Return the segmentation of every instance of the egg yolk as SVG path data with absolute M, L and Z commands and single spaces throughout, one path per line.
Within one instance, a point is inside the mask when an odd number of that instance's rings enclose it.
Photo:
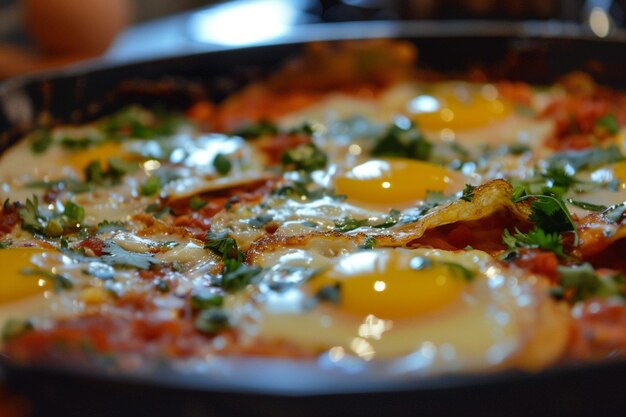
M 620 180 L 622 185 L 626 185 L 626 161 L 622 161 L 617 163 L 613 165 L 613 171 L 614 177 Z
M 0 275 L 0 304 L 4 304 L 19 300 L 42 292 L 50 288 L 48 281 L 41 279 L 37 276 L 23 275 L 22 270 L 33 266 L 31 262 L 31 256 L 45 252 L 44 250 L 35 248 L 8 248 L 0 250 L 0 265 L 3 265 L 3 269 Z
M 337 193 L 345 195 L 350 199 L 373 204 L 384 205 L 406 205 L 425 198 L 428 191 L 445 191 L 449 189 L 455 189 L 455 176 L 451 171 L 427 162 L 405 159 L 379 159 L 368 161 L 354 167 L 348 171 L 339 175 L 335 178 L 334 183 Z
M 106 143 L 83 150 L 71 151 L 66 158 L 66 162 L 65 163 L 80 171 L 81 171 L 93 161 L 99 161 L 105 167 L 109 158 L 116 158 L 127 159 L 127 156 L 124 152 L 120 144 L 115 142 L 104 142 Z
M 509 115 L 511 111 L 511 105 L 499 98 L 497 90 L 493 85 L 488 84 L 480 88 L 471 84 L 461 83 L 437 87 L 432 94 L 423 94 L 412 99 L 407 106 L 410 116 L 421 128 L 428 130 L 441 130 L 445 129 L 458 130 L 467 130 L 483 127 L 496 120 L 501 119 Z
M 339 309 L 347 313 L 362 316 L 373 315 L 382 319 L 401 319 L 417 316 L 438 310 L 456 300 L 467 284 L 466 280 L 446 264 L 433 262 L 424 268 L 424 258 L 408 256 L 399 256 L 396 250 L 374 250 L 355 253 L 342 258 L 333 269 L 311 280 L 309 284 L 315 292 L 324 287 L 339 284 Z

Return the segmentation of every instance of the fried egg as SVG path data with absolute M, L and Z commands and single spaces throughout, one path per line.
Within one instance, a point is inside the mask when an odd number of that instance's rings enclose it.
M 51 283 L 43 277 L 35 274 L 27 274 L 27 270 L 37 267 L 34 263 L 36 257 L 50 253 L 52 251 L 31 247 L 12 247 L 0 250 L 0 261 L 4 267 L 0 281 L 0 328 L 3 328 L 7 321 L 25 319 L 37 312 L 45 311 L 48 306 L 46 298 L 50 296 L 52 288 Z
M 363 203 L 390 208 L 400 208 L 409 207 L 426 198 L 428 192 L 441 192 L 448 194 L 459 191 L 463 188 L 464 182 L 462 175 L 431 163 L 409 159 L 396 158 L 372 159 L 354 166 L 335 175 L 333 183 L 338 194 L 346 195 L 349 202 Z
M 311 250 L 290 249 L 266 254 L 259 259 L 259 264 L 274 270 L 300 271 L 295 284 L 282 291 L 265 289 L 258 297 L 259 315 L 256 336 L 264 340 L 279 340 L 326 356 L 333 363 L 350 357 L 370 361 L 376 359 L 390 361 L 401 370 L 428 374 L 460 370 L 495 369 L 507 366 L 533 369 L 554 362 L 564 349 L 567 339 L 567 315 L 548 296 L 547 285 L 541 278 L 499 265 L 481 251 L 452 252 L 424 249 L 380 249 L 350 253 L 329 257 Z M 303 268 L 315 271 L 311 279 L 301 272 Z M 540 342 L 543 346 L 540 352 L 536 351 L 535 344 Z

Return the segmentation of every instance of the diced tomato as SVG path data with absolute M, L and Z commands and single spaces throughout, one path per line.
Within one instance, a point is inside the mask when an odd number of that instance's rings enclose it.
M 18 207 L 14 204 L 7 203 L 2 206 L 2 210 L 0 210 L 0 236 L 11 232 L 13 228 L 19 222 Z
M 614 356 L 621 355 L 626 355 L 626 304 L 606 299 L 591 299 L 574 308 L 574 324 L 568 351 L 568 356 L 578 359 L 602 358 L 610 354 Z
M 95 256 L 102 256 L 104 247 L 104 243 L 101 239 L 94 237 L 90 237 L 79 243 L 75 248 L 83 248 L 91 250 Z
M 544 276 L 550 278 L 553 283 L 557 283 L 557 266 L 559 265 L 559 261 L 556 255 L 552 252 L 548 252 L 535 249 L 521 249 L 521 256 L 515 260 L 515 264 L 520 267 L 528 270 L 536 274 L 539 274 Z

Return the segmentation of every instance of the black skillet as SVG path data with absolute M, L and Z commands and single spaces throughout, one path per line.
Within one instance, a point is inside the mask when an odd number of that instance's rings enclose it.
M 126 374 L 105 369 L 61 369 L 53 367 L 30 367 L 15 364 L 6 359 L 0 361 L 0 369 L 9 388 L 27 398 L 34 416 L 247 416 L 357 416 L 372 415 L 457 416 L 626 416 L 626 362 L 617 360 L 587 365 L 570 364 L 534 373 L 508 372 L 485 375 L 425 377 L 407 375 L 397 376 L 376 368 L 363 372 L 325 368 L 309 363 L 247 359 L 226 361 L 199 373 L 181 373 L 163 367 L 139 374 Z M 419 49 L 419 65 L 452 74 L 470 68 L 482 68 L 492 77 L 547 84 L 571 70 L 586 70 L 602 83 L 621 89 L 626 88 L 626 38 L 622 33 L 603 39 L 586 34 L 576 26 L 557 24 L 499 23 L 370 22 L 328 25 L 314 25 L 286 36 L 270 44 L 246 48 L 203 51 L 200 45 L 178 56 L 120 65 L 99 61 L 63 70 L 8 81 L 0 85 L 0 150 L 9 146 L 26 132 L 42 124 L 86 121 L 132 102 L 182 109 L 202 95 L 218 101 L 251 79 L 276 68 L 279 63 L 301 51 L 305 41 L 389 37 L 411 40 Z

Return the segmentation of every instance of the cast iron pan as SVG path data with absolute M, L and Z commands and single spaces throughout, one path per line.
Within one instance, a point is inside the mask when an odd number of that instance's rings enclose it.
M 360 373 L 350 369 L 327 369 L 311 363 L 249 359 L 218 361 L 202 372 L 182 373 L 162 366 L 136 375 L 105 369 L 74 369 L 17 365 L 6 358 L 0 361 L 0 369 L 9 388 L 29 399 L 34 416 L 241 416 L 403 415 L 422 416 L 618 416 L 626 414 L 626 361 L 608 361 L 596 364 L 568 364 L 537 373 L 507 372 L 494 374 L 428 377 L 393 374 L 383 367 Z M 194 47 L 195 52 L 157 60 L 120 65 L 98 62 L 6 82 L 0 86 L 0 150 L 5 149 L 31 129 L 47 124 L 87 121 L 132 102 L 182 109 L 201 96 L 218 101 L 256 76 L 274 70 L 278 64 L 301 51 L 305 41 L 371 37 L 393 37 L 413 41 L 419 49 L 419 65 L 452 74 L 471 68 L 481 68 L 494 78 L 505 78 L 545 85 L 571 70 L 586 70 L 602 83 L 621 89 L 626 88 L 626 39 L 620 34 L 607 40 L 584 35 L 568 26 L 483 23 L 371 23 L 319 25 L 272 44 L 245 48 L 198 52 L 199 46 Z

